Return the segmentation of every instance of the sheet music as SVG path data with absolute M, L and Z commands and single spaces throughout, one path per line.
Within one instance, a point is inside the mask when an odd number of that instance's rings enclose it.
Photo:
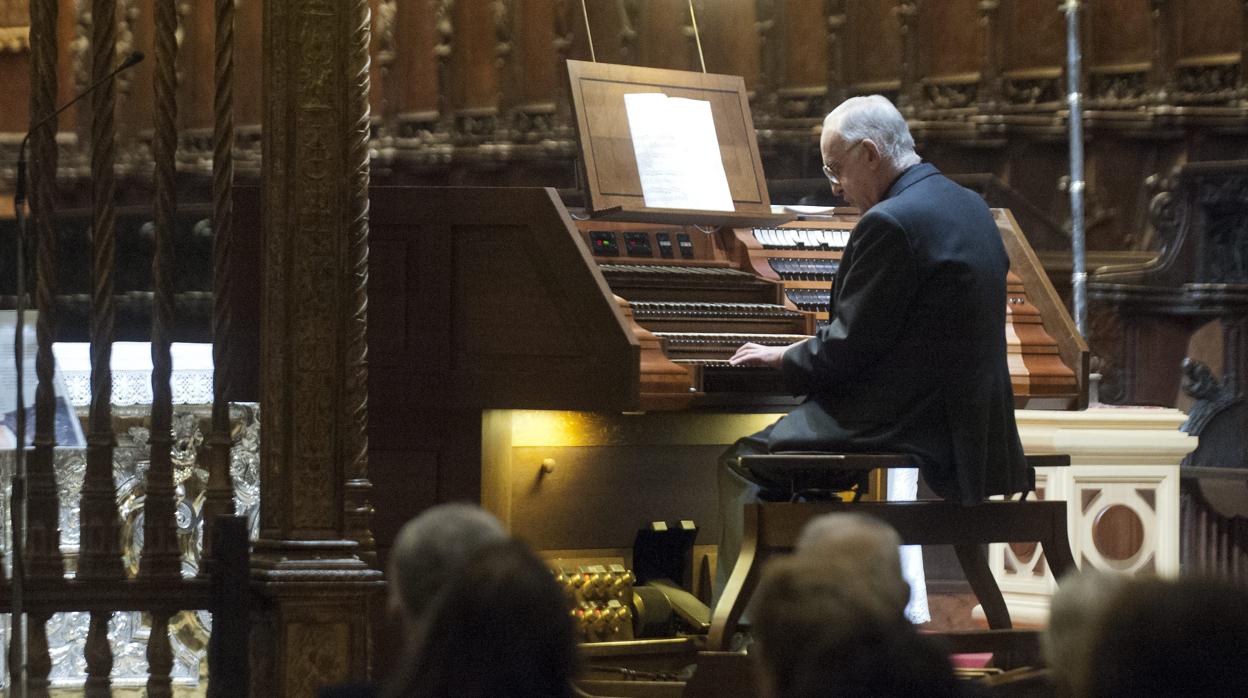
M 735 211 L 723 164 L 709 101 L 670 97 L 660 93 L 633 93 L 624 95 L 629 126 L 646 207 L 726 211 Z

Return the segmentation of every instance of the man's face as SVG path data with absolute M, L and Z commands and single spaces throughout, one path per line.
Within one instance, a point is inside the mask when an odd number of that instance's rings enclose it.
M 870 140 L 846 142 L 839 133 L 825 130 L 821 139 L 821 150 L 825 174 L 829 179 L 833 192 L 864 213 L 878 202 L 883 194 L 879 182 L 882 162 L 877 146 Z

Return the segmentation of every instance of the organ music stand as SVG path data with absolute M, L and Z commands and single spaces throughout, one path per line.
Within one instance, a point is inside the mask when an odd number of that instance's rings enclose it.
M 742 77 L 567 60 L 581 164 L 591 216 L 596 219 L 675 224 L 721 225 L 738 227 L 773 226 L 794 219 L 794 215 L 772 213 L 744 82 Z M 623 97 L 627 93 L 657 93 L 678 97 L 709 101 L 735 211 L 715 211 L 646 207 Z

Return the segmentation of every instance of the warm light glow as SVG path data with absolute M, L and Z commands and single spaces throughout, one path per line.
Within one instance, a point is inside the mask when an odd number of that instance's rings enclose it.
M 779 418 L 779 414 L 666 413 L 660 412 L 616 414 L 564 411 L 514 410 L 510 412 L 512 426 L 512 447 L 550 446 L 554 447 L 596 445 L 633 444 L 663 445 L 668 444 L 699 445 L 731 444 L 739 438 L 756 432 Z

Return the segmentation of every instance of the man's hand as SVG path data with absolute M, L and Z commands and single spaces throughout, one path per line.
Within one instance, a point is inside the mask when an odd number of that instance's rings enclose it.
M 773 368 L 780 368 L 785 351 L 790 347 L 786 346 L 768 346 L 752 343 L 746 343 L 738 349 L 729 360 L 731 365 L 765 366 Z

